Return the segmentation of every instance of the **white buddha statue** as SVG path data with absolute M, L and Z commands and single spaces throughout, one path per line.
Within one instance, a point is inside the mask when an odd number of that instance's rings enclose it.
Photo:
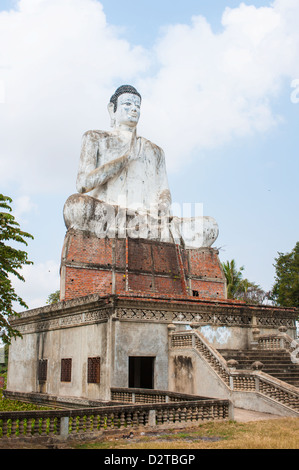
M 123 85 L 116 90 L 108 105 L 112 128 L 110 132 L 97 130 L 87 131 L 83 138 L 77 181 L 77 194 L 70 196 L 64 205 L 64 218 L 66 227 L 90 232 L 101 238 L 106 237 L 137 237 L 165 241 L 182 242 L 181 231 L 183 220 L 171 216 L 171 197 L 167 177 L 164 153 L 162 149 L 148 140 L 137 135 L 137 125 L 140 117 L 141 97 L 137 90 L 129 85 Z M 218 235 L 218 227 L 214 220 L 203 216 L 199 236 L 192 234 L 193 245 L 210 246 Z M 189 228 L 190 223 L 186 221 Z

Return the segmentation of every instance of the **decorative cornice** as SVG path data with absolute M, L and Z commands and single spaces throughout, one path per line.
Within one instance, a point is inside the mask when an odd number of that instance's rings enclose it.
M 20 313 L 18 318 L 11 321 L 11 325 L 17 329 L 22 334 L 76 326 L 84 324 L 101 322 L 106 321 L 113 311 L 114 299 L 108 296 L 102 297 L 98 295 L 89 295 L 91 296 L 82 297 L 66 301 L 59 302 L 34 309 L 25 311 Z
M 201 325 L 251 327 L 276 327 L 285 326 L 289 328 L 295 328 L 297 313 L 295 309 L 281 309 L 268 306 L 251 306 L 242 303 L 226 301 L 209 301 L 197 299 L 175 298 L 171 299 L 161 296 L 157 297 L 132 296 L 124 294 L 124 295 L 107 296 L 93 295 L 60 302 L 20 313 L 20 318 L 14 320 L 10 323 L 19 330 L 21 334 L 73 327 L 102 322 L 107 322 L 111 316 L 112 320 L 138 322 L 171 323 L 176 322 Z
M 20 323 L 17 327 L 18 331 L 22 334 L 33 333 L 37 333 L 45 331 L 68 328 L 81 326 L 98 323 L 106 322 L 111 314 L 111 309 L 105 308 L 107 309 L 102 309 L 73 314 L 74 315 L 66 315 L 59 317 L 51 318 L 45 320 L 43 319 L 37 318 L 33 321 Z

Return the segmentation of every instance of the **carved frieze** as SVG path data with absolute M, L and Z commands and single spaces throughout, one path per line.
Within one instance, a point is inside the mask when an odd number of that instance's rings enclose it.
M 89 324 L 102 322 L 107 320 L 111 311 L 109 308 L 99 310 L 63 316 L 59 318 L 55 318 L 46 320 L 37 320 L 34 322 L 22 323 L 16 327 L 22 335 L 23 334 L 52 330 L 80 326 Z
M 282 326 L 292 329 L 295 327 L 296 312 L 289 310 L 243 307 L 234 307 L 230 305 L 222 305 L 218 303 L 184 302 L 169 302 L 146 299 L 111 296 L 110 298 L 102 299 L 86 297 L 85 301 L 81 298 L 79 303 L 66 302 L 63 309 L 63 302 L 55 308 L 43 308 L 24 312 L 21 317 L 13 322 L 15 327 L 23 334 L 34 332 L 38 332 L 56 329 L 69 328 L 83 325 L 108 321 L 109 316 L 112 320 L 136 322 L 178 323 L 219 326 L 233 327 L 266 328 L 278 328 Z
M 281 326 L 285 326 L 290 328 L 294 327 L 294 320 L 295 319 L 282 316 L 268 316 L 262 315 L 264 316 L 257 316 L 257 325 L 263 327 L 273 327 L 278 328 Z
M 150 321 L 165 322 L 177 322 L 206 324 L 240 326 L 249 326 L 252 321 L 252 316 L 241 314 L 233 314 L 225 312 L 216 314 L 212 311 L 208 312 L 202 312 L 178 310 L 155 310 L 136 308 L 137 309 L 127 308 L 116 308 L 116 317 L 120 320 Z

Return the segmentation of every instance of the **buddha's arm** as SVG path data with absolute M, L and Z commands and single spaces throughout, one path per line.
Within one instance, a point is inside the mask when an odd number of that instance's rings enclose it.
M 83 137 L 82 147 L 79 168 L 77 179 L 77 191 L 80 193 L 85 193 L 103 185 L 110 179 L 115 176 L 127 166 L 129 159 L 129 152 L 125 153 L 124 155 L 113 160 L 105 164 L 98 166 L 98 139 L 90 133 L 86 133 Z
M 165 189 L 161 191 L 159 195 L 159 203 L 158 201 L 159 212 L 161 216 L 169 214 L 171 203 L 171 194 L 169 189 Z
M 165 158 L 164 153 L 162 149 L 160 149 L 159 155 L 157 159 L 158 169 L 157 167 L 157 172 L 159 176 L 159 184 L 158 203 L 159 213 L 161 216 L 169 214 L 170 208 L 172 202 L 171 197 L 167 176 Z
M 104 185 L 110 179 L 118 174 L 127 164 L 129 156 L 125 155 L 110 162 L 92 170 L 82 173 L 78 173 L 77 184 L 77 190 L 81 193 L 85 193 L 90 191 L 97 187 Z

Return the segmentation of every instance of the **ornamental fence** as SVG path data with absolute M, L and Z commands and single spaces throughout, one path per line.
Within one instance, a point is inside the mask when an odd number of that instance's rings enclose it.
M 207 397 L 200 396 L 168 391 L 152 389 L 130 388 L 111 388 L 111 400 L 115 402 L 140 403 L 160 403 L 179 402 L 186 401 L 203 400 L 207 400 Z
M 290 337 L 290 336 L 285 333 L 277 333 L 279 334 L 263 335 L 259 335 L 257 339 L 258 348 L 262 349 L 273 350 L 280 349 L 284 349 L 290 353 L 291 359 L 293 363 L 299 364 L 299 341 Z
M 92 407 L 79 409 L 57 410 L 24 411 L 12 412 L 0 412 L 0 437 L 7 437 L 11 438 L 41 436 L 65 438 L 93 434 L 109 430 L 131 430 L 137 427 L 169 425 L 184 426 L 210 420 L 225 420 L 232 417 L 232 406 L 228 400 L 208 399 L 200 397 L 179 394 L 148 390 L 113 389 L 112 396 L 119 401 L 120 396 L 125 397 L 130 395 L 131 404 L 114 405 L 111 401 L 108 406 Z M 137 403 L 140 398 L 141 402 Z

